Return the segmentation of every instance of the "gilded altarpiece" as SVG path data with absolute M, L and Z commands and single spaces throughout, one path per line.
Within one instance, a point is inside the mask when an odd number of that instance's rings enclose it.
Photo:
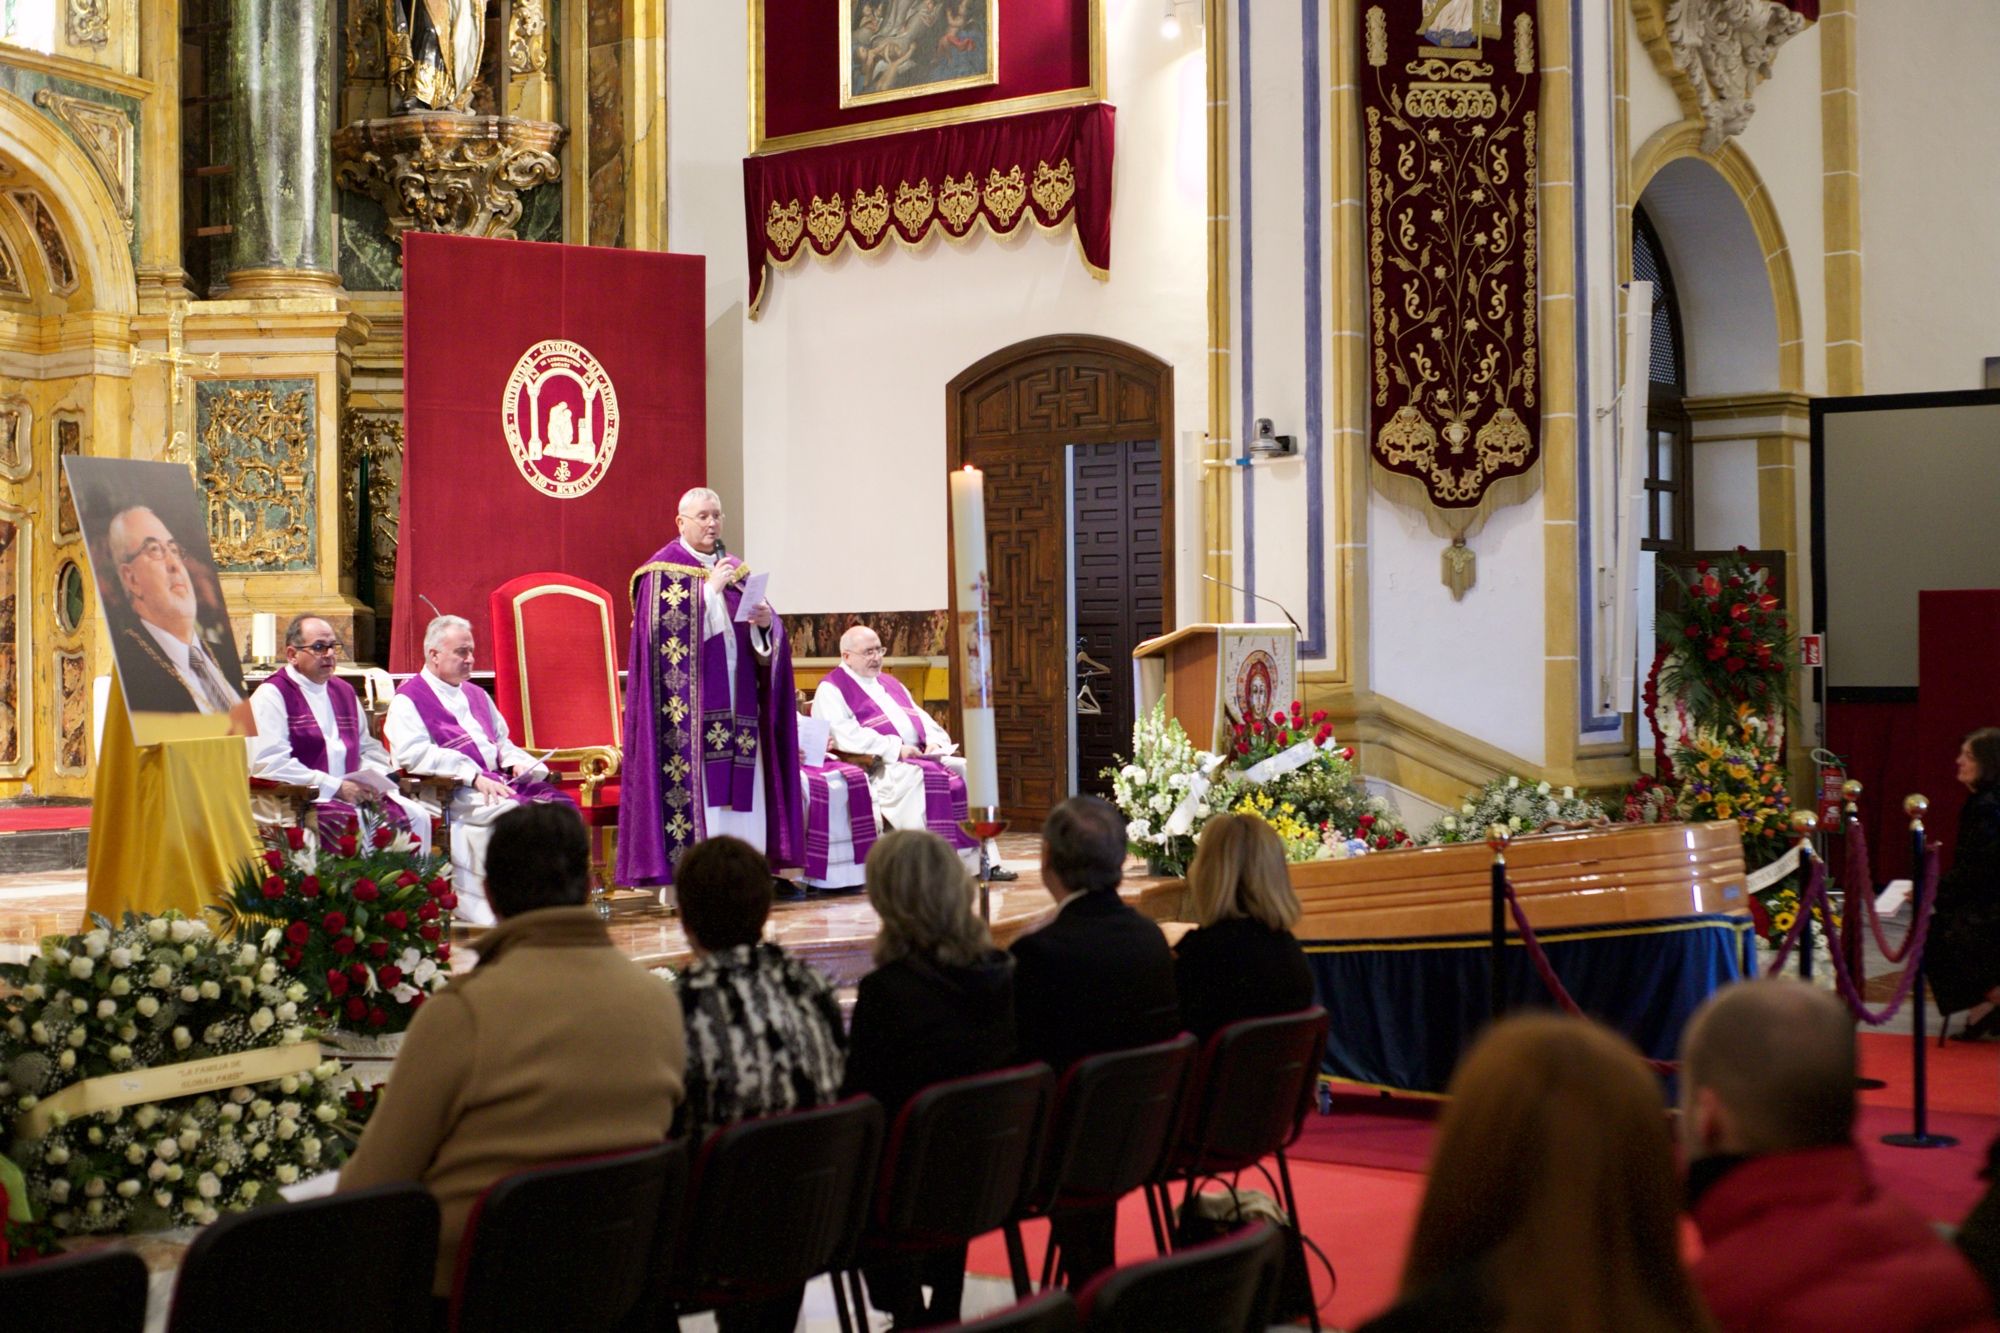
M 1539 483 L 1538 282 L 1538 93 L 1535 0 L 1425 0 L 1363 6 L 1361 91 L 1367 172 L 1372 474 L 1378 490 L 1423 514 L 1433 531 L 1451 542 L 1443 556 L 1443 581 L 1461 598 L 1475 579 L 1467 540 L 1494 510 L 1530 497 Z
M 32 672 L 29 662 L 29 643 L 23 627 L 29 622 L 32 593 L 31 573 L 33 545 L 26 513 L 8 506 L 0 506 L 0 779 L 25 777 L 33 763 L 32 744 L 34 711 L 32 699 Z
M 81 776 L 86 772 L 89 756 L 90 682 L 85 656 L 82 652 L 57 651 L 56 660 L 60 694 L 57 721 L 57 750 L 55 772 L 62 776 Z
M 317 388 L 312 378 L 204 380 L 196 381 L 196 482 L 206 501 L 208 526 L 218 568 L 223 573 L 265 573 L 314 570 L 317 539 L 315 460 Z
M 400 412 L 350 409 L 343 420 L 340 457 L 342 569 L 360 572 L 354 549 L 356 540 L 367 541 L 374 588 L 356 588 L 359 599 L 381 608 L 394 583 L 404 443 L 404 422 Z M 358 534 L 360 519 L 358 497 L 364 460 L 366 465 L 370 532 Z

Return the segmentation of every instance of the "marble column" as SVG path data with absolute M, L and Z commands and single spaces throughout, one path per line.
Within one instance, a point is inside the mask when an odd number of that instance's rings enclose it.
M 231 296 L 322 293 L 339 284 L 334 255 L 330 142 L 333 92 L 330 53 L 332 0 L 232 0 L 229 56 L 234 135 L 229 281 Z

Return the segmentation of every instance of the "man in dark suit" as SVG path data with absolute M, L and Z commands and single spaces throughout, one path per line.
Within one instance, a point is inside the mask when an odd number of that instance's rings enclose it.
M 125 616 L 112 607 L 121 641 L 116 651 L 121 684 L 128 707 L 141 712 L 229 714 L 242 703 L 240 692 L 224 673 L 203 640 L 192 576 L 175 536 L 151 508 L 135 504 L 119 511 L 108 525 L 105 542 L 130 614 Z
M 1084 1056 L 1165 1041 L 1181 1031 L 1172 953 L 1160 928 L 1121 900 L 1118 893 L 1126 851 L 1125 820 L 1116 807 L 1096 797 L 1079 795 L 1058 806 L 1044 822 L 1041 870 L 1043 882 L 1058 904 L 1052 918 L 1014 943 L 1017 1036 L 1024 1058 L 1046 1061 L 1059 1073 Z M 1068 1283 L 1074 1290 L 1115 1261 L 1115 1208 L 1059 1217 L 1054 1229 Z

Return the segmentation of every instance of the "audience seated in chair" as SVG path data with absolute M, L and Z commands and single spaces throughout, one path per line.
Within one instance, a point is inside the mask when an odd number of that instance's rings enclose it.
M 994 948 L 987 928 L 974 911 L 974 886 L 954 849 L 933 833 L 913 830 L 882 834 L 866 860 L 866 892 L 882 923 L 874 945 L 875 969 L 861 980 L 853 1013 L 843 1093 L 868 1093 L 881 1102 L 890 1121 L 913 1095 L 930 1084 L 1002 1068 L 1014 1059 L 1013 960 Z M 920 1262 L 869 1268 L 865 1273 L 871 1304 L 894 1317 L 897 1329 L 947 1324 L 958 1320 L 966 1253 L 962 1246 Z M 932 1288 L 927 1303 L 921 1287 Z
M 1541 1015 L 1511 1018 L 1492 1028 L 1468 1053 L 1451 1080 L 1430 1163 L 1428 1184 L 1404 1267 L 1399 1304 L 1364 1326 L 1362 1333 L 1483 1333 L 1487 1330 L 1535 1330 L 1539 1333 L 1685 1333 L 1713 1328 L 1678 1257 L 1679 1188 L 1660 1082 L 1625 1039 L 1584 1019 Z
M 1126 851 L 1125 820 L 1116 807 L 1096 797 L 1078 795 L 1054 809 L 1043 825 L 1041 879 L 1057 903 L 1052 917 L 1014 941 L 1016 1017 L 1022 1059 L 1046 1061 L 1058 1074 L 1083 1056 L 1163 1041 L 1182 1030 L 1172 954 L 1159 927 L 1120 900 L 1118 893 Z M 1115 1261 L 1115 1208 L 1074 1213 L 1054 1224 L 1065 1275 L 1073 1291 Z
M 718 834 L 696 844 L 682 855 L 673 873 L 679 913 L 695 958 L 674 983 L 687 1020 L 687 1094 L 676 1130 L 687 1135 L 692 1156 L 699 1162 L 701 1142 L 713 1131 L 740 1120 L 826 1105 L 838 1098 L 844 1066 L 844 1031 L 833 984 L 822 974 L 761 937 L 773 903 L 773 880 L 765 856 L 740 839 Z M 756 1305 L 726 1307 L 716 1313 L 722 1333 L 793 1329 L 803 1294 L 802 1288 L 790 1295 Z
M 1184 935 L 1176 946 L 1175 976 L 1183 1021 L 1188 1030 L 1204 1040 L 1218 1029 L 1238 1020 L 1298 1012 L 1314 1003 L 1314 981 L 1303 951 L 1291 932 L 1302 912 L 1291 887 L 1282 841 L 1268 823 L 1254 815 L 1217 814 L 1204 825 L 1187 878 L 1198 928 Z
M 1705 1248 L 1693 1276 L 1723 1333 L 1781 1333 L 1842 1328 L 1896 1331 L 1995 1330 L 1991 1298 L 1967 1260 L 1936 1234 L 1925 1219 L 1879 1190 L 1853 1136 L 1857 1061 L 1853 1022 L 1837 997 L 1788 978 L 1744 983 L 1722 991 L 1699 1010 L 1683 1035 L 1681 1133 L 1689 1162 L 1688 1199 Z
M 414 1019 L 381 1101 L 339 1180 L 342 1191 L 395 1181 L 420 1181 L 437 1197 L 443 1215 L 436 1293 L 449 1295 L 465 1221 L 477 1196 L 499 1178 L 537 1163 L 626 1150 L 663 1140 L 682 1099 L 685 1051 L 680 1003 L 672 989 L 620 953 L 590 906 L 587 833 L 574 808 L 564 803 L 517 807 L 493 822 L 486 884 L 500 923 L 478 940 L 479 966 L 429 1001 Z
M 573 798 L 548 781 L 550 769 L 512 741 L 506 722 L 484 690 L 470 681 L 475 643 L 469 622 L 457 616 L 438 616 L 425 629 L 423 670 L 399 687 L 384 723 L 385 739 L 398 765 L 414 776 L 445 778 L 456 783 L 449 805 L 450 849 L 458 919 L 477 925 L 491 925 L 495 914 L 484 893 L 484 866 L 493 827 L 502 814 L 522 803 L 560 802 L 574 807 Z
M 343 650 L 330 623 L 320 617 L 302 614 L 290 622 L 283 637 L 287 664 L 252 692 L 250 703 L 257 727 L 250 764 L 251 777 L 297 789 L 310 800 L 319 834 L 324 838 L 355 830 L 358 807 L 372 807 L 385 822 L 410 829 L 427 854 L 432 840 L 432 816 L 417 802 L 391 792 L 381 792 L 350 775 L 364 770 L 387 781 L 395 767 L 386 749 L 369 728 L 354 688 L 335 674 Z M 291 814 L 282 797 L 253 790 L 253 810 L 261 823 L 282 822 Z

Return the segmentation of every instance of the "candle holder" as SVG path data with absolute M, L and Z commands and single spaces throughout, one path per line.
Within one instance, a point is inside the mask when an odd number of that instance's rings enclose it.
M 1011 823 L 1002 817 L 998 806 L 969 807 L 967 818 L 957 821 L 960 830 L 980 844 L 980 869 L 977 876 L 980 917 L 990 925 L 990 886 L 995 865 L 985 850 L 987 841 L 996 838 L 1009 829 Z

